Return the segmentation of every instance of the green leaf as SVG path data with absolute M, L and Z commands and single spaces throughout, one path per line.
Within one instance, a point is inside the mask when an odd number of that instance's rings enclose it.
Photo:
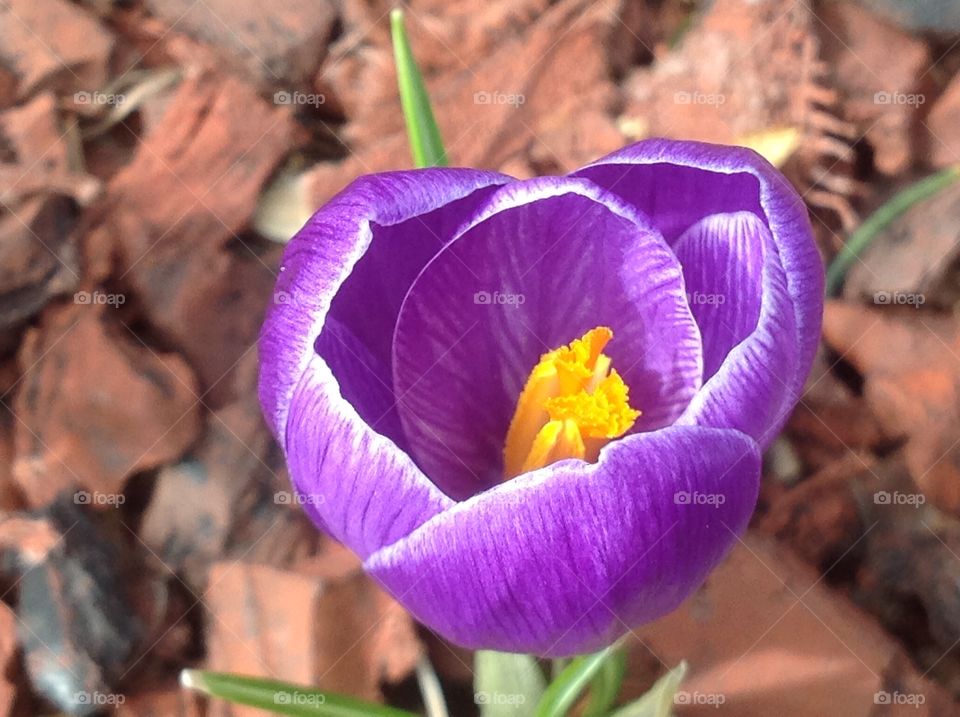
M 644 696 L 614 712 L 610 717 L 669 717 L 673 714 L 672 710 L 678 689 L 688 670 L 688 664 L 684 661 L 657 681 L 651 689 Z
M 343 696 L 274 680 L 222 673 L 194 670 L 183 670 L 180 677 L 182 686 L 235 703 L 270 711 L 276 714 L 297 717 L 417 717 L 412 713 Z
M 582 693 L 606 663 L 614 657 L 620 648 L 619 642 L 599 652 L 574 659 L 557 677 L 548 687 L 537 707 L 534 717 L 564 717 Z
M 935 194 L 960 178 L 960 165 L 954 165 L 913 184 L 897 194 L 873 213 L 850 237 L 831 264 L 827 272 L 826 291 L 828 296 L 835 295 L 841 287 L 847 271 L 881 231 L 915 204 Z
M 621 648 L 614 653 L 608 661 L 604 662 L 591 683 L 589 703 L 582 717 L 602 717 L 607 714 L 618 698 L 626 670 L 626 651 Z
M 530 713 L 532 706 L 537 704 L 542 697 L 546 688 L 546 680 L 539 664 L 535 658 L 529 655 L 491 651 L 477 651 L 474 660 L 474 700 L 479 705 L 481 717 L 521 717 Z
M 447 166 L 448 163 L 441 136 L 432 111 L 429 97 L 411 49 L 404 25 L 404 15 L 402 9 L 396 8 L 391 11 L 391 30 L 401 103 L 406 123 L 413 160 L 416 167 Z

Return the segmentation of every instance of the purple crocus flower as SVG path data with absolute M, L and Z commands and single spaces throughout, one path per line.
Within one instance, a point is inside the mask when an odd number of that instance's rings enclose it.
M 757 498 L 761 450 L 775 437 L 798 399 L 817 344 L 822 306 L 823 272 L 802 200 L 775 169 L 749 149 L 652 139 L 627 147 L 567 176 L 519 181 L 499 174 L 465 169 L 431 169 L 370 175 L 357 180 L 320 210 L 286 248 L 276 297 L 262 332 L 260 397 L 268 421 L 285 452 L 293 482 L 314 522 L 360 555 L 369 573 L 429 628 L 466 647 L 562 656 L 598 649 L 634 626 L 666 614 L 697 588 L 744 530 Z

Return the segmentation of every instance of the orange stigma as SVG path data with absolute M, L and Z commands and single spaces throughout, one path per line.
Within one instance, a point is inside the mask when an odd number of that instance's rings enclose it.
M 625 434 L 642 413 L 628 405 L 629 389 L 619 374 L 611 368 L 611 359 L 601 352 L 614 335 L 610 328 L 598 327 L 589 331 L 581 338 L 543 355 L 533 369 L 519 398 L 507 435 L 505 447 L 505 480 L 570 457 L 595 463 L 602 447 L 612 440 Z

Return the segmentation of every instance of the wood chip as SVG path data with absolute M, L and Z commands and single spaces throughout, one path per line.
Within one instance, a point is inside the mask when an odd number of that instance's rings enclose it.
M 957 443 L 960 426 L 960 327 L 956 319 L 928 315 L 908 306 L 882 305 L 872 309 L 830 301 L 825 309 L 824 339 L 863 375 L 865 399 L 888 436 L 908 439 L 904 450 L 907 464 L 917 484 L 934 504 L 956 515 L 960 514 L 960 447 Z
M 385 679 L 408 676 L 420 651 L 409 622 L 360 569 L 356 561 L 352 571 L 334 578 L 238 562 L 224 562 L 214 566 L 205 600 L 210 615 L 208 639 L 208 669 L 267 676 L 372 700 L 380 699 L 380 682 Z M 235 717 L 256 714 L 253 710 L 211 703 L 212 715 Z M 405 655 L 400 663 L 395 662 L 398 653 Z
M 7 67 L 17 81 L 17 99 L 24 99 L 39 89 L 54 89 L 65 94 L 98 90 L 106 83 L 107 65 L 114 43 L 111 33 L 99 22 L 75 4 L 64 0 L 5 0 L 0 6 L 0 65 Z
M 28 332 L 19 357 L 24 374 L 12 404 L 16 419 L 14 476 L 31 506 L 44 506 L 61 492 L 85 491 L 89 503 L 102 507 L 117 506 L 126 477 L 179 457 L 196 438 L 199 428 L 199 408 L 196 401 L 197 384 L 187 365 L 176 355 L 161 353 L 144 346 L 113 315 L 118 309 L 104 302 L 124 296 L 97 290 L 78 294 L 77 304 L 48 309 L 39 326 Z
M 950 709 L 951 699 L 942 689 L 920 677 L 897 644 L 871 619 L 825 585 L 818 574 L 768 538 L 748 533 L 701 589 L 676 612 L 636 632 L 642 642 L 634 645 L 640 655 L 655 654 L 670 668 L 687 659 L 692 668 L 682 686 L 683 699 L 698 707 L 689 714 L 729 713 L 744 717 L 767 717 L 772 714 L 788 714 L 794 717 L 818 717 L 825 714 L 841 714 L 847 717 L 869 717 L 876 714 L 878 693 L 920 695 L 924 702 L 909 714 L 938 715 Z

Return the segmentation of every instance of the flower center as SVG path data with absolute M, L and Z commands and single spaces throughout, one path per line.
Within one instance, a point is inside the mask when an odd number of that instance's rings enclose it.
M 520 395 L 507 435 L 505 449 L 505 480 L 563 459 L 572 458 L 595 462 L 602 447 L 629 430 L 641 413 L 630 406 L 628 400 L 629 388 L 617 372 L 611 369 L 611 359 L 601 352 L 613 336 L 612 329 L 598 326 L 567 345 L 544 354 L 532 371 Z

